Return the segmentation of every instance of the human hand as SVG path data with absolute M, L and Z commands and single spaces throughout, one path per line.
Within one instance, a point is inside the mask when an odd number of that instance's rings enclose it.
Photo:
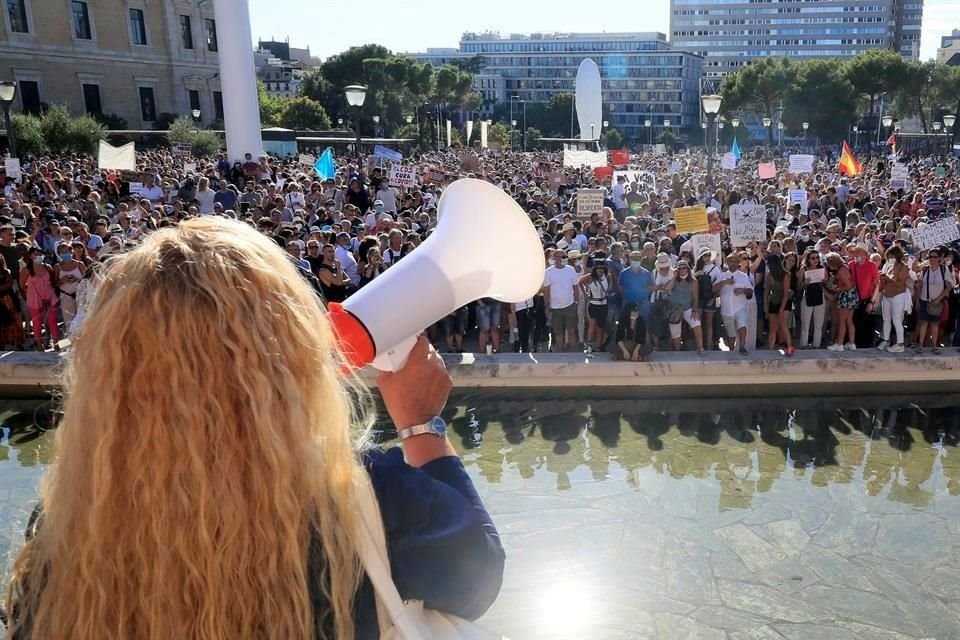
M 634 351 L 634 352 L 631 356 L 631 360 L 635 362 L 639 361 L 640 360 L 640 356 L 639 351 Z
M 398 372 L 383 372 L 378 376 L 377 384 L 387 410 L 397 429 L 400 430 L 428 422 L 432 417 L 440 415 L 447 401 L 452 385 L 452 381 L 443 361 L 425 336 L 420 336 L 408 357 L 406 364 Z

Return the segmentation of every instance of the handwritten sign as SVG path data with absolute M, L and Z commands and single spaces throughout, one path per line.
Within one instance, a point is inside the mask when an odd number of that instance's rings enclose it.
M 702 249 L 707 248 L 714 252 L 718 257 L 721 253 L 721 236 L 717 233 L 701 233 L 692 236 L 693 248 L 693 256 L 699 256 Z
M 806 283 L 810 284 L 817 283 L 822 283 L 825 279 L 826 271 L 823 267 L 819 269 L 814 269 L 805 271 L 805 279 Z
M 809 154 L 792 154 L 789 159 L 789 173 L 812 173 L 813 171 L 814 156 Z
M 732 170 L 736 168 L 737 161 L 735 155 L 731 152 L 726 152 L 723 156 L 721 163 L 721 168 L 725 170 Z
M 672 174 L 681 171 L 682 167 L 680 161 L 675 160 L 670 163 L 669 172 Z
M 188 143 L 174 143 L 171 147 L 171 151 L 172 155 L 176 158 L 188 158 L 192 156 L 192 146 Z
M 760 163 L 758 167 L 758 177 L 761 179 L 772 179 L 776 177 L 776 166 L 774 162 L 769 162 L 767 163 Z
M 576 200 L 576 207 L 578 219 L 589 219 L 594 214 L 602 214 L 604 197 L 604 191 L 601 189 L 581 189 L 577 191 Z
M 800 204 L 801 213 L 806 214 L 808 209 L 808 195 L 806 190 L 802 189 L 789 190 L 789 199 L 790 207 L 796 204 Z
M 709 227 L 705 205 L 692 206 L 673 209 L 674 220 L 677 228 L 678 233 L 696 233 L 706 231 Z
M 614 171 L 614 183 L 620 176 L 624 176 L 627 186 L 636 183 L 644 187 L 655 190 L 656 188 L 656 175 L 650 171 L 631 169 L 630 170 Z
M 762 242 L 767 240 L 766 211 L 764 205 L 732 205 L 730 209 L 730 229 L 731 245 L 739 247 L 747 246 L 750 242 Z
M 12 178 L 18 182 L 22 179 L 20 160 L 17 158 L 8 158 L 5 159 L 5 174 L 8 178 Z
M 313 167 L 316 163 L 316 157 L 310 154 L 299 154 L 298 160 L 301 165 L 309 167 Z
M 415 186 L 416 182 L 416 169 L 414 165 L 407 166 L 397 165 L 392 165 L 389 180 L 389 185 L 403 187 L 407 188 Z
M 196 172 L 197 168 L 197 164 L 195 163 L 184 163 L 184 171 L 189 174 Z
M 916 228 L 912 234 L 912 238 L 915 249 L 922 251 L 927 250 L 959 240 L 960 240 L 960 230 L 957 226 L 955 216 L 950 216 L 933 223 L 929 223 L 921 228 Z
M 895 190 L 900 189 L 906 189 L 909 172 L 907 165 L 902 163 L 896 163 L 891 168 L 890 188 Z

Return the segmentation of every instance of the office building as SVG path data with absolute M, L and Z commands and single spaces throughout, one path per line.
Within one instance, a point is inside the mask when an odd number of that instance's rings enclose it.
M 950 64 L 954 66 L 960 66 L 960 29 L 953 29 L 951 35 L 941 37 L 941 44 L 937 51 L 936 61 L 941 64 Z
M 254 54 L 254 62 L 257 78 L 263 85 L 266 93 L 274 97 L 289 98 L 298 96 L 304 73 L 319 66 L 321 61 L 311 55 L 309 47 L 303 49 L 291 47 L 288 42 L 260 40 Z
M 0 80 L 14 80 L 18 86 L 14 110 L 37 113 L 46 105 L 65 104 L 73 113 L 112 114 L 122 117 L 131 129 L 151 129 L 162 113 L 186 115 L 199 108 L 203 123 L 223 117 L 219 78 L 218 43 L 212 2 L 177 0 L 4 0 L 2 24 L 0 28 Z
M 484 108 L 488 114 L 494 105 L 513 102 L 514 116 L 519 123 L 523 102 L 547 103 L 554 94 L 574 93 L 577 70 L 583 59 L 590 58 L 596 62 L 601 73 L 603 105 L 610 110 L 611 126 L 616 128 L 630 140 L 646 142 L 649 134 L 644 125 L 648 118 L 659 134 L 666 119 L 675 132 L 699 126 L 699 83 L 702 59 L 699 55 L 674 49 L 662 33 L 539 33 L 503 36 L 497 33 L 465 33 L 458 49 L 428 49 L 426 53 L 408 54 L 416 59 L 436 66 L 479 57 L 483 68 L 475 77 L 475 88 L 484 97 Z
M 815 57 L 851 57 L 870 49 L 884 48 L 896 50 L 906 58 L 918 59 L 924 0 L 670 0 L 670 40 L 675 47 L 701 53 L 704 57 L 704 76 L 719 77 L 742 68 L 758 57 L 787 56 L 796 59 Z

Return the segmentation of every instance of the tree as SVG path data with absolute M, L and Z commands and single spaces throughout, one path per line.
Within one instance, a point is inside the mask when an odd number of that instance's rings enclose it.
M 198 130 L 197 126 L 189 117 L 179 117 L 171 124 L 167 133 L 169 143 L 185 143 L 191 145 L 191 151 L 195 157 L 212 156 L 222 148 L 222 143 L 218 134 L 207 130 Z
M 858 94 L 866 99 L 868 106 L 867 113 L 872 116 L 876 102 L 885 93 L 894 91 L 902 78 L 905 66 L 902 56 L 892 50 L 880 49 L 872 49 L 847 60 L 845 67 L 845 75 Z
M 93 153 L 96 149 L 98 142 L 106 137 L 106 128 L 89 115 L 73 116 L 64 105 L 53 105 L 40 117 L 40 129 L 46 146 L 49 151 L 56 154 L 77 153 Z
M 543 137 L 541 131 L 533 127 L 527 127 L 525 134 L 525 146 L 528 151 L 538 148 L 541 138 Z
M 603 134 L 604 144 L 609 149 L 618 149 L 622 147 L 624 138 L 622 134 L 615 128 L 610 128 Z
M 789 90 L 796 74 L 796 67 L 788 57 L 779 58 L 761 58 L 738 72 L 727 76 L 721 86 L 720 93 L 723 98 L 722 109 L 725 113 L 731 114 L 737 111 L 748 111 L 763 117 L 767 117 L 776 122 L 775 114 Z M 772 126 L 768 131 L 768 144 L 772 144 Z
M 488 145 L 492 147 L 494 146 L 498 146 L 502 149 L 510 149 L 510 144 L 511 130 L 509 126 L 500 123 L 496 123 L 488 127 L 488 131 L 487 135 L 488 139 Z
M 857 102 L 856 93 L 844 72 L 843 63 L 836 59 L 814 59 L 797 64 L 795 77 L 784 100 L 783 121 L 790 134 L 796 135 L 802 132 L 802 122 L 808 122 L 811 132 L 826 140 L 835 141 L 844 139 L 850 122 L 855 118 Z
M 928 125 L 935 115 L 929 112 L 936 91 L 934 82 L 936 71 L 938 65 L 933 61 L 922 62 L 918 61 L 905 62 L 901 70 L 901 78 L 896 88 L 893 101 L 895 112 L 901 117 L 917 116 L 920 120 L 922 129 L 925 133 L 929 130 Z
M 169 125 L 167 136 L 171 143 L 192 143 L 194 135 L 197 129 L 196 124 L 186 117 L 178 117 Z
M 486 65 L 486 59 L 481 55 L 477 54 L 469 58 L 461 59 L 454 59 L 453 64 L 462 71 L 471 74 L 478 74 L 483 70 Z
M 22 158 L 30 156 L 38 156 L 46 153 L 47 149 L 42 130 L 41 121 L 39 117 L 29 114 L 12 114 L 11 119 L 11 125 L 18 155 Z
M 938 65 L 934 73 L 933 81 L 934 85 L 934 102 L 944 106 L 947 112 L 960 117 L 960 67 L 942 65 Z M 956 138 L 960 122 L 953 126 L 951 145 Z
M 268 94 L 262 82 L 257 81 L 257 93 L 259 106 L 260 122 L 261 126 L 274 126 L 278 125 L 280 121 L 280 117 L 284 107 L 285 100 Z
M 661 133 L 658 139 L 659 143 L 664 144 L 667 149 L 672 149 L 673 146 L 676 140 L 676 138 L 672 131 L 668 129 L 664 129 Z
M 286 128 L 297 130 L 328 130 L 331 125 L 329 117 L 321 104 L 315 100 L 303 96 L 286 100 L 279 118 L 280 125 Z

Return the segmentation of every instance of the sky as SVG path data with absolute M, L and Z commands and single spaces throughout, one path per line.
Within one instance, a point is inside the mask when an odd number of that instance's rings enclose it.
M 669 0 L 643 0 L 629 4 L 604 3 L 599 5 L 571 0 L 487 0 L 478 4 L 446 2 L 442 0 L 364 0 L 355 4 L 348 2 L 331 3 L 324 0 L 249 0 L 253 38 L 286 40 L 294 47 L 310 47 L 312 55 L 324 58 L 353 46 L 369 43 L 380 43 L 395 52 L 416 52 L 431 47 L 457 47 L 462 32 L 498 31 L 502 34 L 540 32 L 630 32 L 669 31 Z M 925 0 L 920 59 L 934 59 L 941 36 L 960 26 L 960 0 Z

